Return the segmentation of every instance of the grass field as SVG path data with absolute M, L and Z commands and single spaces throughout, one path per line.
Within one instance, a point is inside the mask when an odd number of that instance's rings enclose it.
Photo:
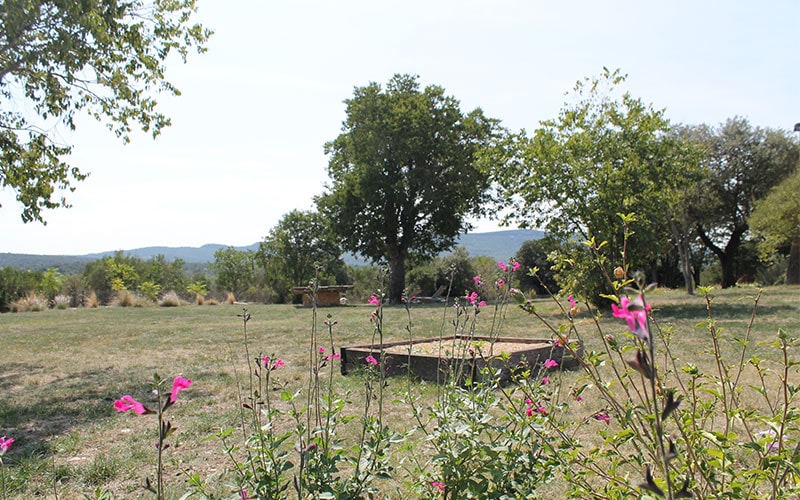
M 113 401 L 125 393 L 145 402 L 154 372 L 170 380 L 179 374 L 194 381 L 168 415 L 177 429 L 166 466 L 170 497 L 178 497 L 187 490 L 183 470 L 214 478 L 219 494 L 227 492 L 220 478 L 231 465 L 217 440 L 202 440 L 217 429 L 236 426 L 239 419 L 238 385 L 248 378 L 240 305 L 194 306 L 172 307 L 75 309 L 0 315 L 0 335 L 3 357 L 0 367 L 0 434 L 17 440 L 4 458 L 9 498 L 80 498 L 85 494 L 92 497 L 97 487 L 110 490 L 116 498 L 139 498 L 142 479 L 153 471 L 153 418 L 114 412 Z M 287 365 L 275 373 L 287 386 L 302 390 L 308 379 L 309 342 L 314 318 L 312 310 L 292 306 L 246 305 L 252 316 L 247 329 L 251 356 L 258 354 L 281 357 Z M 704 299 L 677 291 L 657 291 L 650 295 L 655 318 L 661 326 L 673 325 L 672 350 L 679 362 L 713 363 L 708 355 L 708 333 L 698 323 L 707 316 Z M 800 330 L 800 288 L 776 287 L 767 289 L 759 301 L 758 314 L 751 333 L 754 343 L 752 353 L 768 361 L 778 355 L 766 342 L 774 340 L 779 327 L 795 338 Z M 450 332 L 452 307 L 412 306 L 410 320 L 404 307 L 384 307 L 385 340 L 407 340 L 409 334 L 418 339 Z M 724 350 L 733 363 L 740 352 L 733 338 L 744 336 L 751 316 L 756 289 L 742 288 L 715 291 L 714 314 L 725 341 Z M 373 329 L 369 320 L 373 307 L 366 305 L 317 310 L 317 334 L 322 345 L 328 345 L 327 328 L 321 323 L 329 313 L 336 322 L 333 332 L 335 347 L 371 342 Z M 525 312 L 509 306 L 496 333 L 505 336 L 550 337 L 550 332 Z M 362 408 L 356 396 L 364 385 L 357 377 L 343 377 L 331 366 L 336 394 L 353 393 L 353 414 Z M 387 413 L 401 430 L 410 426 L 409 409 L 387 397 Z M 551 299 L 536 301 L 537 310 L 555 324 L 564 321 Z M 478 334 L 488 333 L 495 318 L 491 304 L 478 316 Z M 624 324 L 606 312 L 601 322 L 606 333 L 624 334 Z M 592 319 L 585 313 L 578 317 L 579 326 L 586 331 L 594 329 Z M 420 394 L 434 393 L 432 387 L 419 384 Z M 410 381 L 389 382 L 389 392 Z M 568 384 L 577 374 L 566 374 L 563 383 Z M 794 386 L 800 382 L 796 371 L 792 372 Z

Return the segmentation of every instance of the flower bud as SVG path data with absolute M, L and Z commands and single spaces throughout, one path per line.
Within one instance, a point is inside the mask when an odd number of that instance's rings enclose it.
M 623 279 L 625 276 L 625 271 L 621 266 L 617 266 L 614 270 L 614 277 L 617 279 Z

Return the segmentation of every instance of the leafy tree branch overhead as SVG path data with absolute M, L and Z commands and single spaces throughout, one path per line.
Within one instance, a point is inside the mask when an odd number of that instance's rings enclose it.
M 14 191 L 22 209 L 21 216 L 24 222 L 38 221 L 44 223 L 43 210 L 69 206 L 63 192 L 75 190 L 75 184 L 89 175 L 62 159 L 72 151 L 72 146 L 58 142 L 53 131 L 56 124 L 75 130 L 77 113 L 84 112 L 103 123 L 126 143 L 134 126 L 157 137 L 171 121 L 158 110 L 157 94 L 180 95 L 179 91 L 166 78 L 166 61 L 175 55 L 185 62 L 190 51 L 204 52 L 211 31 L 191 20 L 197 9 L 196 0 L 96 0 L 77 2 L 63 2 L 51 0 L 4 0 L 0 5 L 0 186 Z

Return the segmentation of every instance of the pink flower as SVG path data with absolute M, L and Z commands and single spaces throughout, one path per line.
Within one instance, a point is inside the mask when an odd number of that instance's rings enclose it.
M 365 358 L 365 362 L 369 364 L 377 366 L 379 364 L 377 360 L 371 355 L 369 355 Z
M 541 385 L 546 385 L 550 383 L 550 380 L 549 376 L 544 376 L 541 381 Z
M 527 406 L 525 412 L 528 417 L 532 417 L 533 415 L 533 410 L 532 406 Z
M 179 376 L 174 379 L 169 402 L 174 403 L 178 396 L 179 391 L 184 390 L 190 387 L 192 383 L 191 379 L 186 379 Z
M 473 291 L 472 293 L 465 296 L 465 298 L 471 305 L 475 305 L 479 298 L 479 295 L 475 292 Z
M 500 288 L 504 286 L 506 282 L 504 279 L 498 279 L 496 283 L 497 288 Z
M 577 402 L 581 402 L 582 400 L 582 396 L 580 395 L 576 395 L 575 399 Z
M 505 272 L 507 271 L 507 267 L 505 263 L 501 261 L 499 262 L 497 262 L 497 266 L 503 271 Z
M 479 303 L 478 301 L 478 306 L 481 307 L 485 307 L 487 305 L 485 301 L 480 301 Z
M 473 282 L 478 286 L 483 286 L 484 283 L 483 282 L 478 275 L 473 277 Z
M 0 436 L 0 454 L 4 453 L 9 450 L 12 444 L 13 444 L 14 440 L 13 438 L 7 438 L 6 436 L 2 436 L 1 438 Z
M 325 352 L 325 348 L 321 346 L 320 346 L 318 350 L 320 354 L 324 354 Z
M 142 404 L 133 399 L 131 395 L 125 395 L 120 399 L 115 401 L 114 406 L 116 411 L 121 412 L 132 410 L 137 414 L 151 413 L 151 410 L 148 409 Z
M 608 425 L 610 424 L 610 418 L 608 414 L 604 412 L 598 412 L 593 416 L 596 420 L 601 421 Z
M 557 338 L 553 340 L 553 345 L 556 347 L 563 347 L 564 345 L 561 337 L 557 337 Z
M 432 487 L 437 488 L 440 492 L 444 492 L 445 490 L 445 485 L 443 482 L 439 481 L 433 481 L 431 484 Z
M 553 368 L 558 366 L 558 362 L 549 358 L 544 361 L 543 366 L 548 369 Z
M 620 308 L 616 304 L 612 304 L 613 317 L 625 319 L 631 332 L 644 341 L 648 341 L 650 337 L 649 330 L 647 324 L 647 314 L 650 310 L 649 304 L 644 307 L 641 295 L 632 301 L 627 297 L 620 298 Z
M 374 295 L 372 295 L 368 301 L 368 303 L 377 307 L 380 306 L 380 300 Z
M 246 488 L 241 490 L 241 496 L 240 494 L 239 500 L 249 500 L 250 498 L 248 495 Z
M 278 358 L 272 367 L 271 370 L 274 370 L 281 367 L 285 366 L 285 362 L 282 359 Z
M 514 261 L 512 265 L 512 272 L 516 272 L 521 266 L 521 265 L 518 261 Z
M 540 405 L 537 409 L 536 407 L 536 412 L 540 414 L 545 415 L 547 414 L 547 410 L 545 406 L 544 405 Z
M 335 353 L 331 355 L 328 355 L 326 358 L 327 361 L 331 361 L 333 359 L 340 359 L 340 355 L 339 353 Z
M 567 299 L 570 305 L 570 308 L 575 308 L 577 303 L 576 302 L 572 295 L 568 295 Z

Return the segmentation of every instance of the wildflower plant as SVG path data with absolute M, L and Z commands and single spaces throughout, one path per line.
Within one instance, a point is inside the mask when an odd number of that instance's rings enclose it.
M 180 391 L 188 389 L 193 381 L 179 376 L 174 378 L 170 392 L 165 392 L 166 380 L 155 374 L 153 381 L 153 393 L 155 401 L 156 410 L 152 410 L 129 395 L 125 395 L 114 401 L 114 407 L 116 411 L 121 412 L 131 411 L 138 415 L 157 414 L 158 434 L 156 446 L 157 453 L 156 470 L 156 479 L 155 487 L 148 476 L 145 481 L 145 489 L 154 493 L 159 500 L 164 499 L 163 458 L 163 452 L 171 446 L 166 439 L 174 432 L 175 428 L 170 421 L 165 418 L 165 413 L 177 400 Z
M 791 498 L 800 492 L 798 441 L 800 414 L 795 410 L 797 390 L 791 379 L 798 374 L 791 350 L 798 342 L 779 329 L 776 340 L 759 344 L 779 351 L 781 361 L 770 364 L 748 353 L 758 344 L 751 334 L 761 293 L 756 294 L 751 320 L 743 337 L 725 338 L 714 317 L 712 289 L 699 287 L 706 304 L 707 320 L 700 325 L 706 332 L 706 348 L 696 353 L 697 359 L 681 360 L 674 357 L 670 344 L 681 339 L 671 326 L 660 324 L 650 298 L 655 290 L 640 272 L 630 276 L 623 253 L 621 264 L 609 274 L 604 266 L 613 259 L 599 256 L 603 246 L 590 241 L 587 246 L 599 257 L 595 260 L 616 294 L 604 296 L 611 302 L 612 317 L 625 321 L 626 331 L 610 335 L 603 330 L 603 311 L 592 308 L 588 300 L 582 306 L 592 314 L 588 322 L 594 330 L 586 333 L 575 319 L 576 301 L 570 300 L 569 309 L 562 307 L 564 323 L 554 324 L 538 314 L 532 301 L 518 297 L 519 304 L 554 333 L 555 341 L 574 351 L 573 338 L 588 340 L 593 347 L 582 354 L 573 352 L 584 374 L 570 391 L 586 403 L 587 418 L 567 420 L 547 419 L 551 434 L 559 439 L 551 449 L 565 480 L 566 496 L 578 498 L 628 498 L 638 496 L 649 498 Z M 599 442 L 577 437 L 580 426 L 600 425 Z M 758 384 L 743 384 L 746 372 L 757 374 Z M 724 355 L 731 350 L 726 342 L 738 348 L 738 356 Z M 774 385 L 768 378 L 778 382 L 779 391 L 770 390 Z M 528 414 L 537 406 L 531 397 Z M 586 290 L 576 290 L 577 294 L 586 297 Z M 623 216 L 624 225 L 630 216 Z

